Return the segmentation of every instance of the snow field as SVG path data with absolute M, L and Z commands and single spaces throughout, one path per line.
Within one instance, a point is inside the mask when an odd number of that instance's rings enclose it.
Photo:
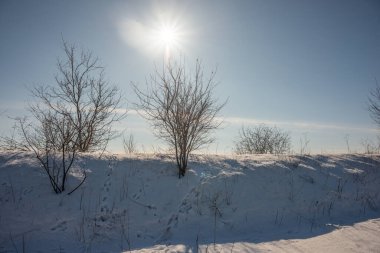
M 217 156 L 195 155 L 190 158 L 189 170 L 184 178 L 179 179 L 172 155 L 139 155 L 125 156 L 109 155 L 98 158 L 93 155 L 83 155 L 77 160 L 68 182 L 68 192 L 80 182 L 80 170 L 85 169 L 88 175 L 85 183 L 70 196 L 65 193 L 57 195 L 51 190 L 48 180 L 31 154 L 0 153 L 0 252 L 217 252 L 283 252 L 316 252 L 320 249 L 326 252 L 334 245 L 338 245 L 336 250 L 343 249 L 347 252 L 359 252 L 363 249 L 376 249 L 379 244 L 379 239 L 380 175 L 380 156 L 354 155 L 302 156 Z

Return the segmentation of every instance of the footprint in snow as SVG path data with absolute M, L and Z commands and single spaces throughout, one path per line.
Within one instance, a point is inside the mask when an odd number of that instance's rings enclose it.
M 54 226 L 50 229 L 53 231 L 57 231 L 55 230 L 60 231 L 65 231 L 67 229 L 66 222 L 67 221 L 63 221 L 61 222 L 55 226 Z

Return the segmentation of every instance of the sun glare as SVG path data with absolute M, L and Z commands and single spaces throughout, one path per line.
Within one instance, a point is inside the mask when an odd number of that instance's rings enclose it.
M 166 59 L 171 57 L 173 53 L 181 47 L 181 38 L 179 28 L 173 24 L 169 24 L 165 23 L 167 24 L 162 24 L 154 30 L 153 37 L 152 39 L 155 41 L 154 43 L 159 51 L 163 50 Z
M 163 56 L 165 60 L 174 57 L 184 54 L 186 47 L 189 43 L 189 27 L 183 20 L 183 15 L 177 17 L 178 11 L 175 12 L 176 15 L 170 12 L 165 12 L 157 10 L 153 13 L 151 20 L 140 21 L 128 19 L 120 24 L 121 33 L 127 43 L 147 54 L 155 57 L 159 56 Z
M 159 42 L 166 46 L 170 47 L 175 45 L 176 44 L 178 40 L 178 36 L 177 32 L 175 28 L 171 26 L 164 26 L 159 29 L 158 36 Z

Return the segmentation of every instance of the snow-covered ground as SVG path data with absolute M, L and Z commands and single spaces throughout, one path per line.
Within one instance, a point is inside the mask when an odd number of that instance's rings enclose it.
M 47 178 L 32 155 L 27 153 L 0 153 L 0 252 L 200 252 L 380 252 L 380 155 L 331 155 L 299 156 L 216 156 L 194 155 L 189 165 L 190 169 L 184 178 L 178 179 L 173 157 L 165 155 L 102 156 L 86 155 L 78 158 L 68 182 L 68 192 L 80 182 L 81 169 L 87 170 L 87 180 L 74 194 L 54 194 Z

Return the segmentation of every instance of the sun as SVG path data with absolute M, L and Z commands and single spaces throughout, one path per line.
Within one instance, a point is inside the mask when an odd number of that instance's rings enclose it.
M 167 54 L 171 53 L 169 52 L 171 51 L 179 46 L 180 37 L 178 27 L 172 24 L 161 24 L 161 26 L 157 29 L 156 36 L 157 42 L 161 48 L 162 46 Z
M 193 45 L 193 43 L 197 43 L 197 32 L 199 29 L 193 26 L 192 22 L 188 18 L 187 13 L 182 9 L 178 9 L 172 6 L 167 6 L 160 1 L 159 4 L 153 4 L 151 11 L 148 16 L 140 20 L 129 17 L 127 17 L 120 21 L 120 34 L 128 45 L 133 47 L 149 57 L 158 58 L 164 57 L 164 60 L 182 57 L 187 53 Z
M 168 48 L 175 46 L 178 42 L 178 33 L 177 29 L 174 26 L 164 25 L 158 29 L 158 37 L 159 43 L 165 46 L 166 47 L 170 47 Z
M 165 59 L 167 59 L 171 57 L 177 51 L 181 49 L 182 40 L 181 39 L 181 30 L 179 26 L 174 22 L 165 22 L 167 23 L 162 23 L 153 31 L 152 36 L 153 45 L 155 46 L 156 50 L 156 52 L 163 52 L 164 54 Z

